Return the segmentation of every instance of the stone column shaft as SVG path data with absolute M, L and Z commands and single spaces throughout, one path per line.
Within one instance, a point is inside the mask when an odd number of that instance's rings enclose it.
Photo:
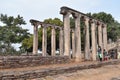
M 93 20 L 93 23 L 91 25 L 91 34 L 92 40 L 91 38 L 92 42 L 92 60 L 96 61 L 97 48 L 96 39 L 96 33 L 95 35 L 96 29 L 96 24 Z
M 42 55 L 45 56 L 47 55 L 47 51 L 46 53 L 47 49 L 47 32 L 46 27 L 43 27 L 42 33 L 43 31 L 42 36 Z
M 61 57 L 63 54 L 63 47 L 64 49 L 63 44 L 63 31 L 64 30 L 60 29 L 59 38 L 59 47 L 61 49 L 59 49 Z
M 75 58 L 76 56 L 75 61 L 77 62 L 82 60 L 81 53 L 81 36 L 80 23 L 80 17 L 82 16 L 78 15 L 75 19 L 75 32 L 77 33 L 75 33 L 76 45 L 75 43 L 76 47 L 76 52 L 75 50 L 76 54 L 75 52 Z
M 70 21 L 69 17 L 70 13 L 68 12 L 67 14 L 63 15 L 64 27 L 64 55 L 71 57 L 70 56 Z
M 75 58 L 75 31 L 72 31 L 72 57 Z
M 104 26 L 103 29 L 103 48 L 107 51 L 108 51 L 107 48 L 107 25 L 106 24 L 102 25 Z
M 99 45 L 101 48 L 102 50 L 103 48 L 103 46 L 102 37 L 103 39 L 102 34 L 102 24 L 99 24 L 98 27 L 98 41 Z
M 89 18 L 86 18 L 85 23 L 86 28 L 86 32 L 84 33 L 86 33 L 85 38 L 85 60 L 90 60 L 90 40 L 89 35 L 90 37 L 89 32 Z
M 34 29 L 33 42 L 33 54 L 37 54 L 38 52 L 38 26 L 36 25 L 35 24 Z
M 56 46 L 56 37 L 55 33 L 56 35 L 55 28 L 52 28 L 51 41 L 51 47 L 52 51 L 51 49 L 52 56 L 55 56 Z

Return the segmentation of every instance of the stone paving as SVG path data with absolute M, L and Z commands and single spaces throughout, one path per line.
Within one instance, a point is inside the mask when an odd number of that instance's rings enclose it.
M 52 65 L 31 67 L 20 68 L 10 69 L 6 69 L 0 70 L 0 80 L 107 80 L 114 79 L 120 76 L 120 60 L 108 60 L 110 61 L 98 62 L 83 62 L 77 63 L 73 62 L 75 63 L 63 64 L 56 64 Z M 104 79 L 100 79 L 102 78 L 104 77 Z M 36 78 L 38 79 L 35 79 Z
M 84 70 L 71 73 L 67 73 L 51 76 L 47 76 L 43 78 L 32 79 L 35 80 L 120 80 L 120 64 L 118 65 L 107 65 L 99 68 L 93 69 L 86 69 Z

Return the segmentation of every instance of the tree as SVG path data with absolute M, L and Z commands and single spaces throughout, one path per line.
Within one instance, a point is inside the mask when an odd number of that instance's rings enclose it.
M 2 48 L 4 49 L 4 53 L 10 53 L 12 48 L 13 51 L 13 49 L 12 44 L 15 43 L 21 43 L 23 39 L 29 37 L 29 33 L 27 32 L 28 30 L 27 29 L 23 29 L 21 26 L 26 24 L 26 23 L 23 18 L 23 16 L 22 18 L 19 14 L 17 17 L 9 16 L 2 14 L 0 16 L 0 21 L 3 25 L 0 26 L 0 40 L 1 46 L 5 46 Z

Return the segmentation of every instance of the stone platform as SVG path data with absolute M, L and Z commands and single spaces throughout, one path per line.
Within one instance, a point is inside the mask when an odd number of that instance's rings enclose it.
M 25 80 L 30 79 L 39 78 L 47 76 L 58 75 L 56 74 L 70 73 L 75 72 L 79 70 L 90 69 L 94 68 L 98 68 L 106 65 L 111 65 L 120 64 L 120 60 L 108 60 L 110 61 L 100 62 L 84 62 L 76 63 L 60 64 L 47 65 L 46 67 L 46 65 L 40 66 L 34 67 L 36 66 L 32 67 L 19 68 L 11 69 L 4 69 L 0 70 L 0 80 Z
M 41 56 L 33 55 L 29 56 L 31 55 L 27 55 L 25 56 L 0 56 L 0 69 L 4 69 L 17 68 L 22 68 L 26 67 L 30 66 L 28 67 L 38 66 L 45 65 L 58 64 L 62 64 L 69 63 L 70 62 L 70 58 L 67 56 Z

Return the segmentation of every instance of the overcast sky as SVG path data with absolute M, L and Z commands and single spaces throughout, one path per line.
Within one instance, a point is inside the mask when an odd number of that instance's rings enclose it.
M 19 13 L 24 18 L 27 23 L 27 25 L 23 28 L 29 29 L 32 34 L 33 30 L 33 27 L 30 25 L 29 20 L 32 19 L 36 19 L 42 21 L 45 19 L 49 18 L 53 18 L 57 17 L 61 19 L 62 21 L 62 15 L 59 14 L 60 8 L 60 7 L 64 6 L 68 6 L 69 7 L 77 10 L 81 12 L 86 13 L 90 12 L 92 13 L 96 13 L 104 11 L 104 12 L 112 14 L 112 15 L 116 20 L 120 22 L 120 0 L 1 0 L 0 3 L 0 13 L 7 14 L 9 16 L 14 16 L 16 17 Z

